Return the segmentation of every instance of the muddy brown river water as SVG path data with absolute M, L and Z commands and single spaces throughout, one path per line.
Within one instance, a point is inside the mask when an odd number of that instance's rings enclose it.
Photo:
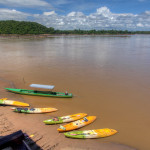
M 86 113 L 89 115 L 97 115 L 97 120 L 83 129 L 111 128 L 115 129 L 119 132 L 115 135 L 110 137 L 96 140 L 105 142 L 110 141 L 117 142 L 131 146 L 141 150 L 149 150 L 150 148 L 149 140 L 150 130 L 150 35 L 132 35 L 130 36 L 59 36 L 40 39 L 0 39 L 0 77 L 8 81 L 12 81 L 16 88 L 30 89 L 29 84 L 34 83 L 55 85 L 55 91 L 70 92 L 74 94 L 74 97 L 70 99 L 60 98 L 53 98 L 29 96 L 22 96 L 25 101 L 29 103 L 34 107 L 55 107 L 60 110 L 54 113 L 59 116 L 82 112 Z M 6 87 L 0 87 L 1 90 Z

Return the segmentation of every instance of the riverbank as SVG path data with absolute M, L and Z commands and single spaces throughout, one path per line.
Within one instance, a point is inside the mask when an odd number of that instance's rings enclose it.
M 116 143 L 110 142 L 104 142 L 100 143 L 95 139 L 85 139 L 87 140 L 74 139 L 64 138 L 66 137 L 62 134 L 64 133 L 58 133 L 57 131 L 57 127 L 58 129 L 59 125 L 45 125 L 42 121 L 49 118 L 54 116 L 54 114 L 53 113 L 45 114 L 24 114 L 16 113 L 12 112 L 11 107 L 12 106 L 0 106 L 0 136 L 4 136 L 12 133 L 16 131 L 21 130 L 28 135 L 33 135 L 32 140 L 36 143 L 29 145 L 32 146 L 32 149 L 37 149 L 37 146 L 41 147 L 39 148 L 38 149 L 49 150 L 55 149 L 56 150 L 92 150 L 96 150 L 100 149 L 104 150 L 135 150 L 135 149 L 128 146 Z M 3 87 L 15 87 L 15 86 L 12 82 L 2 78 L 0 78 L 0 85 L 1 83 L 0 93 L 1 97 L 6 97 L 9 99 L 16 100 L 24 102 L 26 102 L 21 95 L 14 94 L 6 91 Z
M 27 34 L 23 35 L 17 34 L 0 34 L 0 39 L 36 39 L 47 38 L 54 37 L 58 37 L 67 36 L 65 37 L 70 36 L 68 37 L 75 36 L 82 36 L 80 37 L 89 36 L 99 36 L 114 37 L 129 37 L 133 34 Z
M 49 34 L 27 34 L 23 35 L 17 34 L 0 34 L 0 39 L 35 39 L 42 38 L 46 38 L 53 35 Z

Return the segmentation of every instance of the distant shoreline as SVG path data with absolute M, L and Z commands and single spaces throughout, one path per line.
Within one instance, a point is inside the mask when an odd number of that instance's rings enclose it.
M 31 39 L 42 38 L 56 37 L 69 36 L 82 36 L 80 37 L 85 36 L 100 36 L 115 37 L 130 37 L 131 35 L 135 35 L 133 34 L 27 34 L 23 35 L 17 34 L 0 34 L 0 38 L 2 38 L 15 39 L 13 38 L 17 39 L 24 38 L 22 39 L 26 38 L 24 39 L 33 38 Z

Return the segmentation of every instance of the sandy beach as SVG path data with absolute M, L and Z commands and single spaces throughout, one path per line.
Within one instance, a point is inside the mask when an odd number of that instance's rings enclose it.
M 12 106 L 0 106 L 0 136 L 4 136 L 12 133 L 16 131 L 21 130 L 28 135 L 34 135 L 32 138 L 33 142 L 30 144 L 31 148 L 37 150 L 35 149 L 51 150 L 55 149 L 56 150 L 100 150 L 98 149 L 105 150 L 134 150 L 134 148 L 132 148 L 126 145 L 122 145 L 121 143 L 106 142 L 99 143 L 96 139 L 88 139 L 84 140 L 78 139 L 74 139 L 64 138 L 66 137 L 62 133 L 58 133 L 57 129 L 60 125 L 45 125 L 42 121 L 46 119 L 47 118 L 53 117 L 52 113 L 46 114 L 23 114 L 12 112 L 11 107 Z M 14 100 L 23 101 L 21 102 L 26 102 L 22 97 L 21 95 L 14 94 L 6 91 L 3 87 L 15 87 L 15 85 L 10 81 L 3 79 L 5 78 L 0 78 L 0 82 L 1 86 L 0 92 L 1 98 L 6 97 L 9 99 Z

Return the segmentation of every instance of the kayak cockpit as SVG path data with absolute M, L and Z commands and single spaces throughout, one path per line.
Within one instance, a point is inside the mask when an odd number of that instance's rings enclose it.
M 56 92 L 48 91 L 40 91 L 34 90 L 33 92 L 38 94 L 38 93 L 42 94 L 46 94 L 57 95 L 57 93 Z

